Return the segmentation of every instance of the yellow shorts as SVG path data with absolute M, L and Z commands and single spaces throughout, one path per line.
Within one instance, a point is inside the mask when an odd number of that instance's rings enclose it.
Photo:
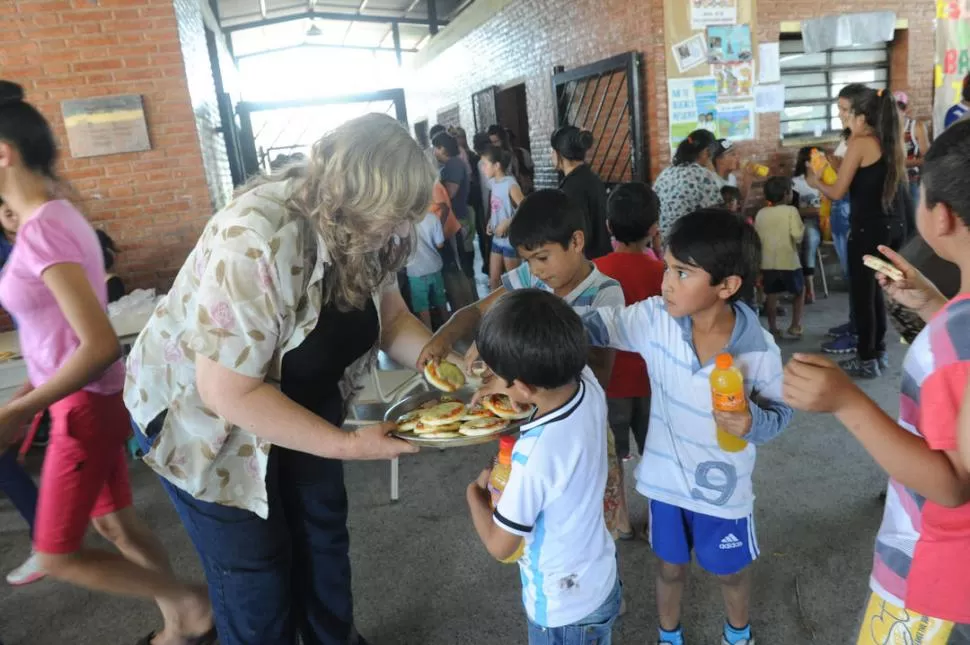
M 898 607 L 872 593 L 867 606 L 856 645 L 956 645 L 970 642 L 970 628 L 966 625 L 960 625 L 944 620 L 928 617 L 906 609 Z

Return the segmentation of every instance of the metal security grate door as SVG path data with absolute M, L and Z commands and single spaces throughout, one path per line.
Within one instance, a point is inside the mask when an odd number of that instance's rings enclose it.
M 553 87 L 556 100 L 556 122 L 559 126 L 572 125 L 593 132 L 595 143 L 586 160 L 603 181 L 611 186 L 622 182 L 646 180 L 646 167 L 644 155 L 644 136 L 640 84 L 641 57 L 638 53 L 630 52 L 572 70 L 556 72 L 553 76 Z

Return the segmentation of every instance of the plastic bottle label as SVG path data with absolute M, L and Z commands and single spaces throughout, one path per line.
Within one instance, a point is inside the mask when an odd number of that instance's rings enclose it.
M 730 412 L 743 412 L 746 408 L 746 398 L 744 393 L 724 394 L 725 393 L 712 392 L 714 407 L 715 410 Z

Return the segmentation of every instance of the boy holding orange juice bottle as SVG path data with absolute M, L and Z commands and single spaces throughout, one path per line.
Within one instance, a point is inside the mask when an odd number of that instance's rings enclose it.
M 644 457 L 636 471 L 637 491 L 650 499 L 650 542 L 660 561 L 657 578 L 660 645 L 683 645 L 681 602 L 692 550 L 701 567 L 720 578 L 727 614 L 722 637 L 723 645 L 755 645 L 749 624 L 750 565 L 759 554 L 753 515 L 752 474 L 757 446 L 777 436 L 788 425 L 793 411 L 781 401 L 782 356 L 772 337 L 761 326 L 756 313 L 738 300 L 743 286 L 755 280 L 760 264 L 760 242 L 753 228 L 725 210 L 705 209 L 679 219 L 667 239 L 663 294 L 626 307 L 598 308 L 582 317 L 592 345 L 639 353 L 647 361 L 652 392 L 651 423 Z

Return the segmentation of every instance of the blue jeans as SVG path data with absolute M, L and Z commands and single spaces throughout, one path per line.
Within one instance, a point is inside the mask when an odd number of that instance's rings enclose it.
M 614 588 L 604 603 L 596 610 L 585 618 L 575 624 L 553 628 L 544 628 L 529 620 L 529 634 L 528 641 L 529 645 L 611 645 L 613 625 L 618 617 L 622 598 L 622 586 L 618 577 Z
M 298 633 L 304 645 L 365 645 L 354 630 L 347 520 L 348 506 L 342 462 L 273 447 L 266 478 L 270 516 L 265 520 L 246 510 L 198 500 L 163 479 L 163 483 L 199 555 L 207 579 L 220 645 L 295 645 Z
M 804 220 L 805 231 L 801 247 L 801 261 L 804 275 L 809 276 L 814 275 L 817 263 L 817 254 L 821 241 L 821 235 L 818 219 L 813 217 Z
M 830 219 L 830 224 L 834 247 L 840 263 L 844 278 L 849 281 L 848 242 L 848 238 L 850 230 L 850 205 L 848 199 L 844 199 L 832 203 Z
M 8 496 L 15 507 L 27 523 L 33 537 L 33 531 L 38 495 L 38 488 L 30 476 L 17 461 L 18 453 L 14 447 L 0 455 L 0 489 Z

